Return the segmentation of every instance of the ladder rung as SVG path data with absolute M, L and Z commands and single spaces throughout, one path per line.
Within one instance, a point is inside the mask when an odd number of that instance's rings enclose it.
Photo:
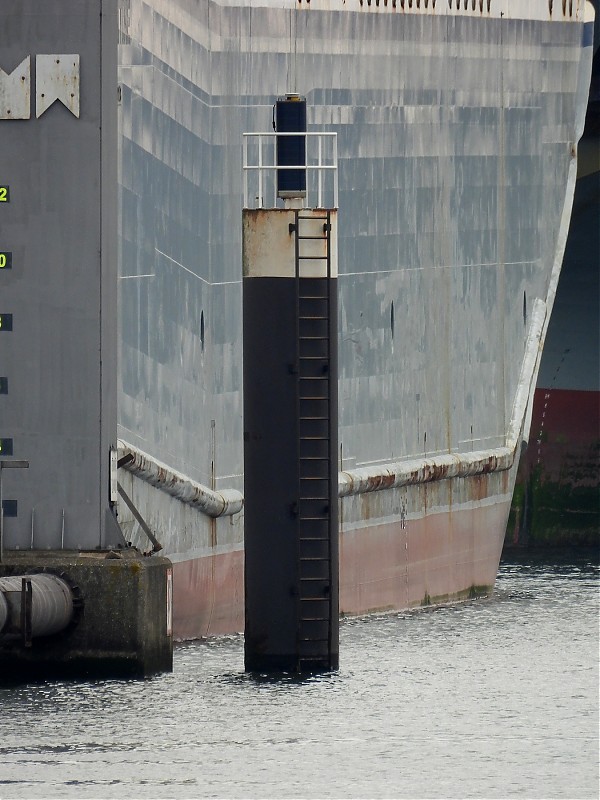
M 328 512 L 323 512 L 318 516 L 313 515 L 309 516 L 298 516 L 298 521 L 325 521 L 329 520 L 329 516 Z
M 324 561 L 322 562 L 329 561 L 329 559 L 327 558 L 319 558 L 316 556 L 300 556 L 300 561 Z
M 326 512 L 324 512 L 317 517 L 298 517 L 298 522 L 316 522 L 317 520 L 321 522 L 326 522 L 329 518 L 329 514 Z M 301 496 L 300 501 L 305 500 Z
M 304 617 L 300 617 L 299 619 L 300 625 L 303 622 L 329 622 L 329 618 L 317 617 L 309 617 L 311 618 Z M 312 637 L 305 631 L 304 636 L 309 638 L 304 640 L 321 641 L 326 641 L 328 637 Z
M 313 663 L 316 661 L 322 661 L 324 664 L 327 663 L 328 656 L 327 656 L 322 653 L 313 653 L 313 655 L 308 655 L 304 654 L 298 657 L 298 661 L 308 661 L 309 663 Z M 329 642 L 329 636 L 325 639 L 302 639 L 303 642 L 313 642 L 316 644 L 323 642 Z

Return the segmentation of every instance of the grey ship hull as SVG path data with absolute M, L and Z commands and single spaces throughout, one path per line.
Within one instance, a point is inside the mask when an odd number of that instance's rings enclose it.
M 135 458 L 120 478 L 174 563 L 174 634 L 180 639 L 243 629 L 243 461 L 241 295 L 242 132 L 269 128 L 273 99 L 293 90 L 307 97 L 309 130 L 336 130 L 339 139 L 340 603 L 341 613 L 359 613 L 467 597 L 494 587 L 521 444 L 528 431 L 532 396 L 567 233 L 576 171 L 576 147 L 583 126 L 591 57 L 583 2 L 557 3 L 550 18 L 546 0 L 456 2 L 297 0 L 120 0 L 120 352 L 119 437 Z M 119 513 L 127 538 L 146 549 L 145 537 L 123 508 Z
M 506 538 L 506 546 L 599 546 L 600 536 L 600 149 L 600 0 L 595 0 L 596 15 L 592 75 L 585 129 L 579 144 L 578 173 L 568 239 L 555 303 L 547 334 L 535 395 L 529 443 L 521 461 Z

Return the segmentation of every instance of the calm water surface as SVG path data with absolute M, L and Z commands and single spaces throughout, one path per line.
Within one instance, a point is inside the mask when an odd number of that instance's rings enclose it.
M 0 689 L 0 798 L 192 798 L 196 797 L 413 798 L 598 798 L 598 565 L 581 558 L 570 563 L 503 563 L 493 598 L 440 609 L 348 620 L 341 625 L 341 667 L 338 673 L 308 679 L 251 677 L 244 675 L 242 636 L 180 646 L 175 651 L 175 673 L 143 682 L 60 683 Z

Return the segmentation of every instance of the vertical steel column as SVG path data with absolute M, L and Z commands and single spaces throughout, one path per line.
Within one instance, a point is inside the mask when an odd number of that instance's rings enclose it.
M 337 272 L 332 257 L 336 212 L 320 210 L 257 209 L 243 211 L 244 458 L 245 530 L 245 664 L 247 671 L 308 671 L 333 669 L 338 667 L 337 452 Z

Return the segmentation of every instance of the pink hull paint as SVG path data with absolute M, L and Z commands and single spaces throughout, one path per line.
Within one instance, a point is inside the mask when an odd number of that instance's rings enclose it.
M 366 529 L 342 532 L 340 543 L 340 614 L 355 615 L 381 610 L 399 610 L 427 603 L 469 597 L 472 593 L 491 589 L 495 582 L 509 507 L 507 502 L 478 508 L 429 515 L 419 520 L 409 520 L 404 529 L 400 522 L 370 526 Z M 244 631 L 243 550 L 174 563 L 174 634 L 176 641 Z
M 365 531 L 348 532 L 342 535 L 340 546 L 340 609 L 343 614 L 360 614 L 375 610 L 408 608 L 417 605 L 468 596 L 473 590 L 490 589 L 494 585 L 502 547 L 503 533 L 508 512 L 508 503 L 430 516 L 408 522 L 404 531 L 398 523 L 374 526 Z
M 244 612 L 243 551 L 239 550 L 228 553 L 177 562 L 173 563 L 173 632 L 175 640 L 184 640 L 240 632 L 244 630 Z

